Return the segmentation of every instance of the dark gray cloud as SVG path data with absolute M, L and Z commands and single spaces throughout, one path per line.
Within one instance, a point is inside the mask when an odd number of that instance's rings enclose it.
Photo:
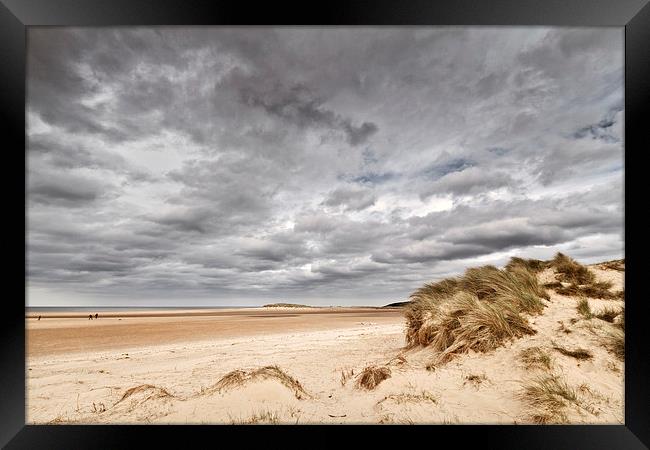
M 34 172 L 30 176 L 28 182 L 28 195 L 31 200 L 38 203 L 51 204 L 49 203 L 71 206 L 81 206 L 97 199 L 108 191 L 108 186 L 99 180 L 93 178 L 75 175 L 63 175 L 53 172 L 45 174 Z
M 323 204 L 327 206 L 340 206 L 347 210 L 352 210 L 359 211 L 367 208 L 375 204 L 376 200 L 376 195 L 371 189 L 356 187 L 341 187 L 330 192 Z
M 506 187 L 515 190 L 518 184 L 516 180 L 511 177 L 508 172 L 499 170 L 487 171 L 479 167 L 472 167 L 462 170 L 452 171 L 448 173 L 435 182 L 430 184 L 429 189 L 424 190 L 421 195 L 424 199 L 432 195 L 450 193 L 456 195 L 480 194 Z
M 316 96 L 307 88 L 303 85 L 298 84 L 287 88 L 281 85 L 276 85 L 265 92 L 256 91 L 254 87 L 245 87 L 240 90 L 241 101 L 248 106 L 263 108 L 266 112 L 298 127 L 315 127 L 341 131 L 346 135 L 347 141 L 350 145 L 355 146 L 366 142 L 368 138 L 378 130 L 377 125 L 371 122 L 364 122 L 358 126 L 353 125 L 351 118 L 344 118 L 323 106 L 324 101 Z
M 380 303 L 403 298 L 424 282 L 461 272 L 471 264 L 503 264 L 510 255 L 547 258 L 559 250 L 590 262 L 623 255 L 623 33 L 615 29 L 489 28 L 248 28 L 244 27 L 76 28 L 29 28 L 28 33 L 27 84 L 27 258 L 29 304 L 240 304 L 287 300 L 327 304 Z
M 617 136 L 614 127 L 620 119 L 620 114 L 623 110 L 622 106 L 616 106 L 608 111 L 604 118 L 597 123 L 582 127 L 573 134 L 573 137 L 577 139 L 587 138 L 598 139 L 608 143 L 619 143 L 621 140 L 620 136 Z

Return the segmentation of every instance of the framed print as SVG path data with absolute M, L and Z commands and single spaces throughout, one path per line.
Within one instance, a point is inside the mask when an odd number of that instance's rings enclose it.
M 16 286 L 22 266 L 25 283 L 5 300 L 2 444 L 9 448 L 118 448 L 135 446 L 135 438 L 181 445 L 190 439 L 272 439 L 281 446 L 316 437 L 334 441 L 330 432 L 370 431 L 379 440 L 396 431 L 420 440 L 436 432 L 464 443 L 470 437 L 504 448 L 647 448 L 649 440 L 646 338 L 640 280 L 644 266 L 643 210 L 632 199 L 641 189 L 641 143 L 647 140 L 641 116 L 646 107 L 650 8 L 645 1 L 592 2 L 333 2 L 308 11 L 283 4 L 258 6 L 221 2 L 2 1 L 2 108 L 10 158 L 5 178 L 13 207 L 24 188 L 24 223 L 7 214 L 9 225 L 24 228 L 24 266 L 10 261 L 6 280 Z M 8 240 L 15 255 L 19 247 L 14 232 Z

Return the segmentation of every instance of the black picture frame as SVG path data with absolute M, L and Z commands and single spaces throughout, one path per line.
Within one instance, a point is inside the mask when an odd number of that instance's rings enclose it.
M 20 206 L 25 180 L 19 165 L 25 163 L 25 118 L 25 73 L 26 31 L 28 26 L 201 25 L 446 25 L 610 26 L 625 27 L 625 180 L 626 300 L 625 425 L 616 426 L 582 425 L 552 426 L 385 426 L 371 428 L 364 438 L 364 444 L 382 442 L 396 432 L 407 433 L 409 442 L 467 444 L 470 439 L 492 448 L 561 448 L 620 449 L 647 448 L 650 443 L 650 400 L 648 360 L 643 342 L 648 340 L 648 327 L 644 325 L 646 303 L 641 278 L 644 274 L 646 249 L 643 214 L 645 201 L 634 203 L 634 192 L 643 193 L 643 157 L 648 141 L 644 116 L 650 96 L 650 6 L 647 0 L 450 0 L 443 2 L 420 0 L 355 0 L 300 4 L 268 2 L 255 4 L 242 0 L 156 0 L 0 0 L 0 111 L 3 130 L 5 169 L 3 177 L 5 200 L 12 207 L 5 210 L 5 223 L 11 230 L 5 234 L 5 245 L 13 258 L 6 258 L 5 280 L 13 289 L 4 296 L 2 339 L 2 368 L 0 372 L 0 444 L 9 448 L 131 448 L 146 440 L 149 446 L 214 446 L 225 443 L 226 434 L 242 443 L 254 437 L 273 447 L 324 445 L 340 445 L 339 427 L 323 426 L 252 427 L 224 426 L 97 426 L 25 425 L 25 285 L 19 279 L 26 276 L 25 249 L 17 238 L 27 231 Z M 368 428 L 352 426 L 344 431 L 356 431 Z M 204 445 L 196 445 L 198 439 L 204 439 Z M 278 433 L 286 434 L 280 441 Z

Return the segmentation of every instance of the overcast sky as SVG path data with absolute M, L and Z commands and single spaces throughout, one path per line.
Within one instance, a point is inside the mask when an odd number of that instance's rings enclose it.
M 107 305 L 249 305 L 283 301 L 317 304 L 381 304 L 402 300 L 423 283 L 459 273 L 469 266 L 505 263 L 510 256 L 549 258 L 559 250 L 586 263 L 623 257 L 623 29 L 401 27 L 397 28 L 32 28 L 28 29 L 28 154 L 27 245 L 29 306 Z

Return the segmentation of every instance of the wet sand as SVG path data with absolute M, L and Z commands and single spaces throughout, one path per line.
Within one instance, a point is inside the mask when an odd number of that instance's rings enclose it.
M 98 311 L 99 319 L 88 320 L 89 312 L 41 312 L 41 321 L 37 320 L 38 313 L 30 313 L 26 319 L 27 356 L 35 356 L 68 353 L 82 353 L 175 343 L 261 335 L 280 332 L 313 331 L 352 326 L 361 322 L 371 322 L 392 324 L 403 320 L 400 308 L 245 308 L 245 309 L 141 311 Z

